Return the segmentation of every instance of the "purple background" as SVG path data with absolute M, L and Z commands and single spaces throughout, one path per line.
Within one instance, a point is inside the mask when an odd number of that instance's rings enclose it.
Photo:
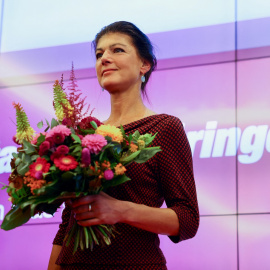
M 194 134 L 201 137 L 193 147 L 194 168 L 201 218 L 201 223 L 197 236 L 193 239 L 175 245 L 165 236 L 161 236 L 161 245 L 167 259 L 169 270 L 186 269 L 270 269 L 269 250 L 270 246 L 270 153 L 270 90 L 270 41 L 264 30 L 270 29 L 270 17 L 240 22 L 236 25 L 232 23 L 151 34 L 149 36 L 158 46 L 158 69 L 153 74 L 148 87 L 150 102 L 149 107 L 158 113 L 166 113 L 178 116 L 183 122 L 190 141 Z M 50 120 L 54 115 L 52 104 L 52 90 L 53 80 L 58 79 L 63 72 L 67 80 L 72 59 L 74 62 L 79 86 L 87 97 L 88 104 L 95 108 L 94 115 L 104 121 L 109 114 L 109 95 L 101 91 L 96 79 L 88 43 L 69 45 L 1 54 L 0 107 L 1 111 L 0 118 L 1 125 L 0 142 L 0 182 L 7 183 L 8 173 L 4 173 L 8 168 L 8 146 L 15 146 L 11 139 L 15 132 L 15 127 L 11 120 L 15 121 L 15 112 L 11 105 L 12 101 L 21 102 L 34 128 L 39 121 L 45 117 Z M 33 219 L 25 225 L 9 232 L 0 230 L 0 269 L 46 269 L 53 240 L 60 221 L 60 212 L 53 218 L 45 216 Z M 235 155 L 225 156 L 225 152 L 219 157 L 213 157 L 218 130 L 232 128 L 237 127 L 241 128 L 240 145 L 235 151 Z M 10 208 L 6 193 L 0 190 L 0 221 Z M 244 131 L 253 126 L 256 131 L 260 125 L 266 125 L 267 130 L 265 136 L 251 135 L 248 141 Z M 249 157 L 261 153 L 261 157 L 256 162 L 245 164 L 239 161 L 239 156 L 245 155 Z M 216 129 L 205 128 L 212 121 L 218 122 Z M 209 150 L 208 157 L 203 157 L 203 149 Z M 207 139 L 211 138 L 213 133 L 213 143 L 207 144 Z M 261 143 L 255 145 L 257 137 Z M 238 34 L 236 39 L 235 26 Z

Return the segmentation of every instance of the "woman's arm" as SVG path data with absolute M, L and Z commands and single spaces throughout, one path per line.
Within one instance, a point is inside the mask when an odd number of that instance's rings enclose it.
M 179 221 L 177 215 L 172 209 L 164 208 L 157 208 L 131 202 L 127 201 L 121 201 L 111 197 L 103 192 L 101 194 L 80 198 L 72 202 L 72 208 L 76 215 L 75 217 L 79 225 L 85 226 L 89 226 L 101 224 L 106 224 L 125 223 L 147 231 L 159 234 L 163 234 L 172 236 L 179 234 Z M 89 203 L 91 206 L 91 211 L 89 211 Z
M 55 264 L 56 261 L 59 255 L 62 248 L 61 246 L 57 245 L 53 245 L 53 246 L 49 262 L 48 269 L 49 270 L 60 270 L 61 268 L 61 266 Z

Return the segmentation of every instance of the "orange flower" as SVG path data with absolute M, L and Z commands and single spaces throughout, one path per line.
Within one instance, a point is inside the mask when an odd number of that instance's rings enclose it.
M 16 169 L 15 171 L 12 172 L 14 173 L 11 173 L 8 180 L 9 180 L 9 184 L 12 184 L 13 186 L 13 188 L 17 189 L 21 189 L 23 186 L 23 178 L 19 175 L 16 173 Z
M 132 153 L 137 151 L 138 150 L 138 146 L 132 142 L 131 142 L 130 146 L 130 150 Z
M 104 161 L 101 165 L 102 168 L 105 169 L 109 169 L 110 167 L 110 162 L 106 160 L 104 160 Z
M 118 175 L 123 175 L 125 173 L 126 169 L 121 163 L 120 163 L 116 165 L 114 169 L 115 170 L 115 174 Z
M 32 177 L 30 172 L 27 172 L 25 175 L 24 180 L 24 184 L 25 184 L 30 187 L 31 191 L 32 194 L 35 195 L 34 191 L 35 189 L 39 189 L 40 188 L 46 184 L 46 181 L 44 180 L 39 180 L 33 177 Z

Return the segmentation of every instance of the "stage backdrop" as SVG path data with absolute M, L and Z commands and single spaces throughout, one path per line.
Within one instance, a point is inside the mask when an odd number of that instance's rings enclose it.
M 268 34 L 270 27 L 270 2 L 265 0 L 204 0 L 176 1 L 138 0 L 133 3 L 124 0 L 95 2 L 83 0 L 73 1 L 8 1 L 0 0 L 0 111 L 1 132 L 0 137 L 0 182 L 8 183 L 11 154 L 17 150 L 12 138 L 16 131 L 15 120 L 15 111 L 12 107 L 12 101 L 22 103 L 32 126 L 39 131 L 36 125 L 41 119 L 54 117 L 52 102 L 54 80 L 64 75 L 66 86 L 73 60 L 78 84 L 91 108 L 95 108 L 93 115 L 102 120 L 106 119 L 110 112 L 109 94 L 102 92 L 97 82 L 94 67 L 94 57 L 90 42 L 101 27 L 114 21 L 125 20 L 133 22 L 149 35 L 155 46 L 159 66 L 153 74 L 148 86 L 149 107 L 158 113 L 165 113 L 177 116 L 182 120 L 191 146 L 201 219 L 199 230 L 195 238 L 175 245 L 165 236 L 161 236 L 161 247 L 165 254 L 169 270 L 188 269 L 229 270 L 270 269 L 270 183 L 269 179 L 270 171 L 270 38 Z M 61 221 L 62 206 L 54 217 L 44 214 L 32 218 L 26 225 L 8 232 L 0 230 L 0 268 L 10 270 L 46 269 L 54 237 Z M 0 222 L 11 206 L 5 191 L 0 191 Z

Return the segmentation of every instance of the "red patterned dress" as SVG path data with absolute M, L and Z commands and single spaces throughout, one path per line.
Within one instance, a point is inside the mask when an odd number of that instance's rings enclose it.
M 120 200 L 131 201 L 136 203 L 159 208 L 165 200 L 167 207 L 175 211 L 179 219 L 180 228 L 178 236 L 169 237 L 175 243 L 194 237 L 197 231 L 199 223 L 199 216 L 196 192 L 193 172 L 191 152 L 182 124 L 178 118 L 165 114 L 160 114 L 147 117 L 123 126 L 127 134 L 132 133 L 137 129 L 141 134 L 148 133 L 157 134 L 152 146 L 161 146 L 162 152 L 157 153 L 154 157 L 144 164 L 131 163 L 128 167 L 127 174 L 132 180 L 118 186 L 110 189 L 108 194 Z M 75 255 L 72 255 L 73 247 L 73 242 L 67 248 L 63 242 L 65 235 L 75 221 L 71 208 L 65 207 L 62 217 L 63 221 L 55 238 L 52 244 L 64 246 L 58 258 L 56 263 L 61 265 L 63 269 L 136 269 L 166 269 L 166 261 L 159 247 L 159 238 L 157 234 L 150 232 L 122 223 L 116 224 L 116 229 L 120 234 L 113 239 L 111 245 L 103 247 L 95 246 L 93 251 L 87 250 L 81 251 L 79 248 Z

